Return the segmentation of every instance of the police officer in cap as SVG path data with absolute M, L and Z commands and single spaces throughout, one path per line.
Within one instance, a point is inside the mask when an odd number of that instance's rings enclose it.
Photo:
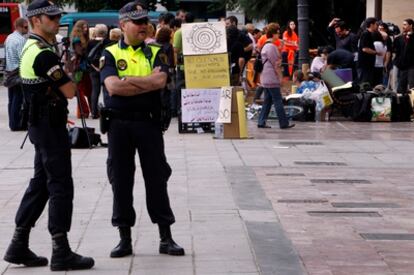
M 148 45 L 144 42 L 147 36 L 147 27 L 149 23 L 148 13 L 145 4 L 139 1 L 127 3 L 119 12 L 120 24 L 124 34 L 123 39 L 118 43 L 107 47 L 101 59 L 101 80 L 104 84 L 104 102 L 109 114 L 110 121 L 108 131 L 108 152 L 107 167 L 108 175 L 113 191 L 113 207 L 112 224 L 119 228 L 121 242 L 111 251 L 110 257 L 121 257 L 132 254 L 131 235 L 131 227 L 135 225 L 136 216 L 133 204 L 133 192 L 135 168 L 135 152 L 138 152 L 146 190 L 146 198 L 147 208 L 152 222 L 158 224 L 161 242 L 159 248 L 160 253 L 172 255 L 184 255 L 184 249 L 175 243 L 171 235 L 170 225 L 176 221 L 171 209 L 167 189 L 167 182 L 171 174 L 171 169 L 166 159 L 160 120 L 161 103 L 160 98 L 160 90 L 166 85 L 168 70 L 166 54 L 160 51 L 160 46 Z
M 34 166 L 34 174 L 22 199 L 15 218 L 16 226 L 15 233 L 4 257 L 7 262 L 29 266 L 44 266 L 48 264 L 47 258 L 38 256 L 29 249 L 29 233 L 49 201 L 49 210 L 48 229 L 52 237 L 53 247 L 50 267 L 52 271 L 75 269 L 90 269 L 94 264 L 94 260 L 74 253 L 68 245 L 67 233 L 70 229 L 72 216 L 73 184 L 71 173 L 71 154 L 68 133 L 66 128 L 67 118 L 67 98 L 75 97 L 75 86 L 64 72 L 54 46 L 55 37 L 59 29 L 59 21 L 62 12 L 56 5 L 46 0 L 34 0 L 28 7 L 27 16 L 33 30 L 22 51 L 20 71 L 25 99 L 29 106 L 29 125 L 28 132 L 35 149 Z

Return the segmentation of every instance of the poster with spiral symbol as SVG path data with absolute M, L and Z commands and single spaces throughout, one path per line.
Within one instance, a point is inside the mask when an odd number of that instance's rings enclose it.
M 196 55 L 211 54 L 226 53 L 227 51 L 226 33 L 225 26 L 224 22 L 206 22 L 202 23 L 182 24 L 183 48 L 183 55 Z

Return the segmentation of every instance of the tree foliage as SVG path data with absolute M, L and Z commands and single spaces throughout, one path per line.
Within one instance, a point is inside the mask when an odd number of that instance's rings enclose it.
M 54 0 L 55 3 L 62 6 L 65 4 L 74 4 L 76 8 L 80 11 L 89 11 L 110 10 L 118 10 L 127 3 L 132 1 L 130 0 L 110 0 L 106 1 L 96 0 Z M 177 5 L 177 0 L 162 0 L 159 2 L 169 10 L 175 10 Z M 150 10 L 155 10 L 155 5 L 157 2 L 157 0 L 144 0 L 147 4 Z

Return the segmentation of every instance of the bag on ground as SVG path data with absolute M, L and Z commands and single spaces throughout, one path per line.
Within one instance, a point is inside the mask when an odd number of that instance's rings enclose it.
M 371 105 L 372 117 L 371 121 L 386 122 L 390 122 L 391 120 L 391 98 L 387 97 L 376 97 L 371 99 Z

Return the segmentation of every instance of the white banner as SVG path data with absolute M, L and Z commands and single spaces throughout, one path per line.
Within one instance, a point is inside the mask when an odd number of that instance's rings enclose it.
M 199 23 L 182 24 L 183 50 L 184 56 L 189 55 L 217 54 L 222 53 L 227 53 L 227 46 L 226 31 L 224 22 L 205 22 Z
M 216 122 L 218 116 L 219 105 L 221 89 L 183 89 L 181 95 L 182 121 L 184 123 Z
M 220 99 L 218 115 L 217 123 L 231 123 L 231 111 L 232 91 L 232 87 L 223 87 L 221 90 L 220 95 Z

